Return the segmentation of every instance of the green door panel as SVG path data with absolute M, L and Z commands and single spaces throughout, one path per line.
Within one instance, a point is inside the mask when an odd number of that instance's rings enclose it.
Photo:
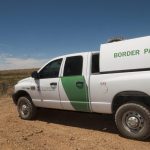
M 88 112 L 90 111 L 89 105 L 88 92 L 87 86 L 85 80 L 83 76 L 69 76 L 67 77 L 62 77 L 61 80 L 62 84 L 67 96 L 75 110 L 79 111 L 83 111 Z

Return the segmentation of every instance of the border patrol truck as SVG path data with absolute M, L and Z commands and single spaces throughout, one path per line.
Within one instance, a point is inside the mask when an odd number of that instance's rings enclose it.
M 19 114 L 22 119 L 28 120 L 32 119 L 35 115 L 38 107 L 59 109 L 94 113 L 115 114 L 115 122 L 118 129 L 123 136 L 134 139 L 142 140 L 147 139 L 150 135 L 150 36 L 144 37 L 110 43 L 102 44 L 99 52 L 88 52 L 66 55 L 55 58 L 51 60 L 40 69 L 37 71 L 32 73 L 31 77 L 19 81 L 15 86 L 15 90 L 13 96 L 13 100 L 17 107 Z

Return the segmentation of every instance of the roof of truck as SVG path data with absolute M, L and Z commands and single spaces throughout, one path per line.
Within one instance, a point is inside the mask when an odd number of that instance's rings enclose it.
M 47 64 L 52 61 L 58 59 L 60 59 L 66 57 L 76 56 L 80 55 L 89 54 L 89 53 L 94 54 L 99 53 L 99 51 L 90 51 L 88 52 L 84 52 L 74 53 L 63 55 L 56 57 L 51 58 L 48 62 L 43 65 L 43 67 L 41 67 L 39 71 Z
M 88 51 L 90 52 L 86 51 L 88 52 L 83 52 L 73 53 L 62 55 L 57 57 L 57 56 L 52 58 L 52 59 L 49 60 L 58 59 L 64 57 L 69 57 L 78 55 L 82 55 L 90 53 L 95 54 L 95 53 L 99 53 L 99 51 Z

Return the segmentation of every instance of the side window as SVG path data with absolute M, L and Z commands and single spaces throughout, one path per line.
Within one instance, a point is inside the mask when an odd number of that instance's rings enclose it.
M 75 57 L 70 57 L 66 58 L 66 60 L 64 70 L 64 74 L 62 75 L 67 76 L 82 75 L 82 71 L 83 61 L 83 57 L 81 56 L 73 56 Z
M 46 78 L 54 78 L 58 77 L 61 64 L 62 60 L 63 59 L 57 59 L 59 60 L 55 60 L 46 65 L 39 73 L 39 75 L 41 79 Z
M 94 54 L 92 57 L 92 73 L 99 73 L 99 54 Z

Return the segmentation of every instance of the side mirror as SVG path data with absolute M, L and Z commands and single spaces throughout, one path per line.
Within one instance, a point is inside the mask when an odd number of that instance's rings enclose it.
M 33 71 L 35 72 L 32 72 L 31 77 L 35 79 L 39 79 L 39 75 L 37 71 Z

